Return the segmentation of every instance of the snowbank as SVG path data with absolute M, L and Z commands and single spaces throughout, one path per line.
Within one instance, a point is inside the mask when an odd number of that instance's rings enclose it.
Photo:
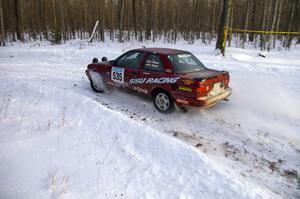
M 215 153 L 205 155 L 197 149 L 163 133 L 167 131 L 191 132 L 211 139 L 212 148 L 226 142 L 235 143 L 244 147 L 258 156 L 284 159 L 284 164 L 297 165 L 299 160 L 294 149 L 286 143 L 299 143 L 299 94 L 300 88 L 298 56 L 296 50 L 289 54 L 267 54 L 268 61 L 260 60 L 253 51 L 228 49 L 228 57 L 215 57 L 211 47 L 199 47 L 182 44 L 177 45 L 161 44 L 165 47 L 181 48 L 192 51 L 196 55 L 207 65 L 212 68 L 230 70 L 231 82 L 234 92 L 227 104 L 220 104 L 207 110 L 202 110 L 183 115 L 177 112 L 167 117 L 153 112 L 153 106 L 150 102 L 122 93 L 113 92 L 103 96 L 92 93 L 84 73 L 85 66 L 94 57 L 106 56 L 111 60 L 127 49 L 142 46 L 137 43 L 118 44 L 114 43 L 102 43 L 80 50 L 75 42 L 60 46 L 51 46 L 44 44 L 32 48 L 21 44 L 0 49 L 0 198 L 54 198 L 62 196 L 66 198 L 278 198 L 282 197 L 293 188 L 286 190 L 285 186 L 268 181 L 269 175 L 262 176 L 263 182 L 253 178 L 248 181 L 241 177 L 242 170 L 249 170 L 249 167 L 240 166 L 241 162 L 231 161 L 223 157 L 213 161 Z M 128 109 L 150 119 L 145 123 L 129 118 L 121 109 Z M 260 170 L 254 170 L 257 165 L 253 160 L 245 158 L 252 169 L 259 174 Z M 269 137 L 262 137 L 255 132 L 262 129 L 269 133 Z M 269 154 L 269 149 L 274 150 L 276 155 Z M 158 45 L 149 42 L 148 46 Z M 279 176 L 272 176 L 271 181 Z
M 105 108 L 94 100 L 68 90 L 64 90 L 56 88 L 42 79 L 31 77 L 26 78 L 1 73 L 1 101 L 6 103 L 1 110 L 1 127 L 0 148 L 2 160 L 0 170 L 0 180 L 1 198 L 47 198 L 62 195 L 68 198 L 97 198 L 101 197 L 148 198 L 251 198 L 261 197 L 263 193 L 250 187 L 246 187 L 236 180 L 218 172 L 215 168 L 200 151 L 194 149 L 173 138 L 168 137 L 148 127 L 128 119 L 128 117 Z

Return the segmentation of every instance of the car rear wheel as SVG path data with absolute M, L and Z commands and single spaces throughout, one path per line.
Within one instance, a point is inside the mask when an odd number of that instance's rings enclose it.
M 93 90 L 94 91 L 98 93 L 103 93 L 104 91 L 104 83 L 102 78 L 100 74 L 96 72 L 92 71 L 90 71 L 89 74 L 91 79 L 90 80 L 91 87 Z
M 163 91 L 160 91 L 156 93 L 154 97 L 154 105 L 157 110 L 162 113 L 169 113 L 174 111 L 174 102 L 172 98 L 167 92 Z

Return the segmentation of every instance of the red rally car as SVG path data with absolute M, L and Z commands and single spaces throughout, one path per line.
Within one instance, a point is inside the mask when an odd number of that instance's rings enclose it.
M 153 98 L 154 105 L 157 110 L 164 113 L 170 112 L 174 110 L 175 104 L 179 107 L 183 108 L 187 106 L 200 107 L 209 107 L 215 104 L 221 100 L 226 100 L 232 91 L 229 87 L 229 73 L 225 71 L 221 71 L 209 69 L 202 64 L 194 55 L 187 51 L 164 48 L 142 48 L 128 51 L 115 60 L 107 61 L 107 57 L 103 57 L 100 63 L 96 57 L 92 63 L 87 66 L 86 74 L 90 82 L 92 89 L 97 92 L 103 92 L 106 85 L 129 89 Z

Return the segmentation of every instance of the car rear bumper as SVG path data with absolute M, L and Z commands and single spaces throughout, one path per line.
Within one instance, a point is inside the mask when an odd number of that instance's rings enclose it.
M 220 101 L 225 99 L 229 96 L 231 95 L 232 91 L 232 89 L 231 88 L 227 88 L 225 91 L 215 96 L 202 98 L 198 98 L 198 100 L 202 102 L 202 106 L 201 107 L 207 108 L 214 105 Z
M 213 96 L 209 96 L 198 98 L 175 99 L 178 106 L 185 106 L 200 107 L 207 108 L 212 106 L 219 102 L 219 101 L 224 100 L 229 96 L 231 95 L 232 91 L 232 89 L 230 88 L 226 88 L 223 92 L 217 95 Z

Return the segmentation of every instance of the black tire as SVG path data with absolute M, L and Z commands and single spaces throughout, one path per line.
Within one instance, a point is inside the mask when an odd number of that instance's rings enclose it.
M 175 110 L 174 101 L 171 95 L 167 92 L 162 90 L 155 93 L 153 100 L 154 105 L 157 110 L 162 113 L 170 113 L 174 111 Z
M 100 74 L 98 73 L 96 73 L 94 72 L 93 76 L 90 72 L 90 84 L 93 91 L 99 93 L 104 93 L 104 83 Z M 100 78 L 98 80 L 98 84 L 99 84 L 99 80 L 101 84 L 102 85 L 98 85 L 94 82 L 95 80 L 92 79 L 95 78 L 95 76 L 95 75 L 99 77 L 97 77 L 96 78 Z
M 93 91 L 99 93 L 104 93 L 104 90 L 103 89 L 99 89 L 96 87 L 95 86 L 91 80 L 90 83 L 90 84 Z

